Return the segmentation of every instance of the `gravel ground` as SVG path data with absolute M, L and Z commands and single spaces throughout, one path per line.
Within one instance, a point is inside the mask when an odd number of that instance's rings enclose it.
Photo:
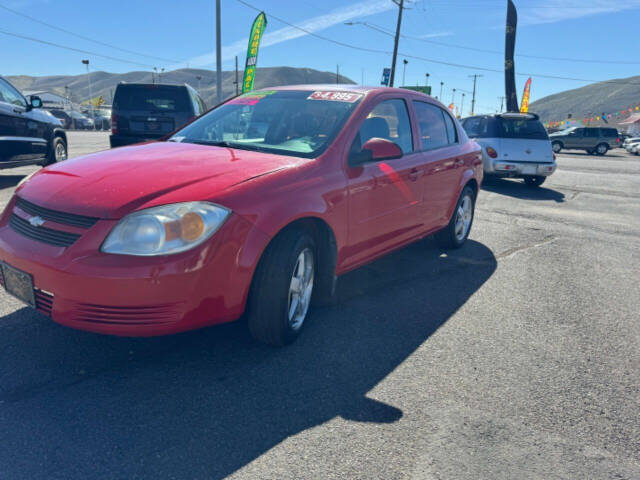
M 603 158 L 568 152 L 560 155 L 558 172 L 540 189 L 529 189 L 518 181 L 500 180 L 487 183 L 480 195 L 470 242 L 462 249 L 446 256 L 429 240 L 408 247 L 340 279 L 338 305 L 313 311 L 306 333 L 288 349 L 271 349 L 249 341 L 240 323 L 164 338 L 131 340 L 67 330 L 0 292 L 0 479 L 214 479 L 228 477 L 242 479 L 640 479 L 640 255 L 640 159 L 617 149 Z M 105 133 L 71 133 L 71 156 L 109 147 Z M 18 180 L 32 168 L 0 171 L 0 207 L 7 202 Z

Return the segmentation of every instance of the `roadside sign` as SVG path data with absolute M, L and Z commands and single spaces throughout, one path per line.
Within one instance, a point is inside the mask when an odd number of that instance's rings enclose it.
M 383 71 L 381 83 L 381 85 L 385 86 L 389 86 L 389 85 L 391 70 L 390 68 L 384 68 Z
M 428 95 L 431 95 L 431 86 L 402 86 L 401 88 L 407 89 L 424 93 Z

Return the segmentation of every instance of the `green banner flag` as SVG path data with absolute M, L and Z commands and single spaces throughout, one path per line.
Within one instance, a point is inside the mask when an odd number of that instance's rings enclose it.
M 242 87 L 242 93 L 250 92 L 253 88 L 256 70 L 258 52 L 260 41 L 267 24 L 266 16 L 264 12 L 261 12 L 254 21 L 250 34 L 243 80 Z

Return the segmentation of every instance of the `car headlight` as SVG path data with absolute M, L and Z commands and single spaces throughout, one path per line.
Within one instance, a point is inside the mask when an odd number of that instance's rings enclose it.
M 192 248 L 202 243 L 212 236 L 223 224 L 231 213 L 229 209 L 213 204 L 205 202 L 187 202 L 155 207 L 130 214 L 121 220 L 108 235 L 101 248 L 102 252 L 115 254 L 139 256 L 151 256 L 172 254 L 182 252 Z

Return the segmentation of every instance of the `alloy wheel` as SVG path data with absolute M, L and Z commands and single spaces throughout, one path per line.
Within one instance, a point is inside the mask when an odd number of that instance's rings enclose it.
M 457 208 L 455 224 L 455 233 L 456 239 L 460 242 L 464 240 L 469 231 L 473 215 L 473 202 L 469 195 L 465 195 Z
M 310 304 L 314 281 L 314 257 L 310 248 L 305 248 L 299 255 L 296 262 L 291 279 L 288 297 L 288 319 L 290 328 L 295 331 L 301 327 L 306 317 Z

